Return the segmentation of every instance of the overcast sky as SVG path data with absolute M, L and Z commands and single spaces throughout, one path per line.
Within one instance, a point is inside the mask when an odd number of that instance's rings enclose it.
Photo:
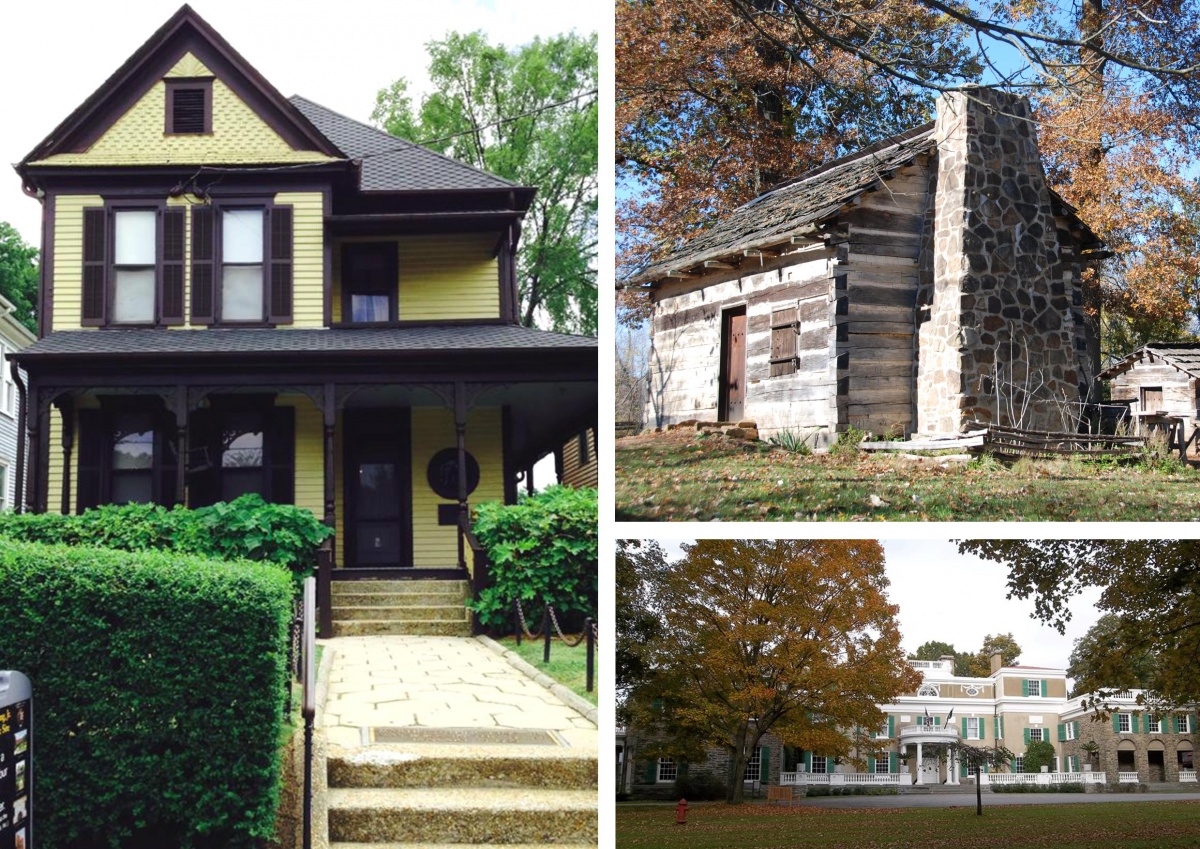
M 484 30 L 494 43 L 512 46 L 573 30 L 583 34 L 603 29 L 602 17 L 612 18 L 611 7 L 601 3 L 552 0 L 440 0 L 431 4 L 369 0 L 339 0 L 335 3 L 290 5 L 239 0 L 193 0 L 191 5 L 285 96 L 298 94 L 353 118 L 367 121 L 373 108 L 377 91 L 401 76 L 411 80 L 410 92 L 427 90 L 425 44 L 452 31 Z M 0 219 L 17 227 L 26 241 L 40 247 L 40 204 L 22 194 L 19 179 L 12 168 L 120 66 L 182 3 L 153 0 L 125 0 L 119 3 L 41 1 L 4 3 L 5 43 L 0 55 Z
M 888 594 L 893 603 L 899 605 L 899 619 L 903 648 L 909 653 L 931 639 L 951 643 L 957 651 L 973 652 L 979 649 L 986 635 L 1011 632 L 1022 650 L 1020 664 L 1065 669 L 1075 639 L 1083 635 L 1099 616 L 1094 606 L 1100 592 L 1092 590 L 1076 598 L 1071 607 L 1074 616 L 1064 635 L 1030 617 L 1034 603 L 1006 599 L 1007 570 L 993 563 L 959 555 L 955 543 L 944 540 L 883 540 L 886 569 L 891 584 Z M 680 557 L 679 540 L 661 538 L 669 559 Z

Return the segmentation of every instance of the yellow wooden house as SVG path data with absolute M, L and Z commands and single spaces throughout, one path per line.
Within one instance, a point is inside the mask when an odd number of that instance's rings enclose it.
M 185 5 L 16 167 L 26 189 L 44 208 L 39 341 L 15 357 L 27 375 L 22 433 L 30 449 L 27 467 L 18 470 L 23 510 L 75 512 L 104 503 L 147 502 L 200 506 L 251 492 L 308 508 L 336 529 L 336 577 L 464 577 L 474 568 L 464 542 L 473 502 L 516 499 L 519 479 L 534 462 L 595 423 L 597 414 L 596 340 L 529 329 L 519 324 L 514 253 L 535 188 L 519 186 L 379 131 L 300 97 L 285 98 L 195 12 Z

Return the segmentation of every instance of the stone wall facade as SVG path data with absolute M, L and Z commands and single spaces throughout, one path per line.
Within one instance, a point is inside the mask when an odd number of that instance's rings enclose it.
M 1163 715 L 1159 731 L 1146 731 L 1145 714 L 1132 712 L 1138 731 L 1119 732 L 1114 729 L 1113 720 L 1108 717 L 1094 719 L 1090 714 L 1079 718 L 1079 734 L 1077 739 L 1058 743 L 1064 756 L 1078 756 L 1081 765 L 1089 762 L 1089 755 L 1080 747 L 1093 740 L 1099 747 L 1092 770 L 1104 772 L 1108 784 L 1118 784 L 1119 761 L 1118 750 L 1132 752 L 1133 767 L 1137 771 L 1139 783 L 1174 783 L 1180 780 L 1180 752 L 1186 753 L 1185 758 L 1194 758 L 1195 733 L 1176 733 L 1174 715 Z M 1150 765 L 1151 751 L 1161 752 L 1162 770 Z M 1194 729 L 1197 719 L 1192 715 L 1190 727 Z
M 1077 325 L 1073 291 L 1078 280 L 1073 247 L 1061 243 L 1028 103 L 1018 96 L 980 88 L 944 95 L 938 102 L 938 157 L 932 231 L 927 230 L 926 249 L 932 253 L 932 279 L 919 301 L 918 430 L 923 433 L 956 433 L 972 420 L 1044 430 L 1067 430 L 1062 411 L 1079 400 L 1092 376 L 1079 374 L 1082 328 Z

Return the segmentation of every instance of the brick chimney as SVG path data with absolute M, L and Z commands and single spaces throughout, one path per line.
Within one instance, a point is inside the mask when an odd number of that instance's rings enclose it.
M 972 420 L 1044 430 L 1062 430 L 1061 405 L 1080 399 L 1075 340 L 1078 331 L 1072 313 L 1071 272 L 1064 269 L 1053 211 L 1028 104 L 1025 98 L 985 88 L 973 88 L 939 96 L 935 134 L 938 147 L 932 233 L 925 238 L 933 259 L 918 308 L 919 338 L 917 393 L 917 427 L 921 433 L 956 433 Z

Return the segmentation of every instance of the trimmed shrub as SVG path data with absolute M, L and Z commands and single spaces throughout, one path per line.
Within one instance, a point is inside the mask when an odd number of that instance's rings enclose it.
M 519 599 L 539 617 L 542 605 L 551 603 L 558 612 L 596 615 L 598 550 L 597 541 L 597 493 L 595 489 L 554 486 L 532 496 L 523 496 L 516 505 L 487 503 L 477 506 L 473 531 L 487 551 L 491 564 L 492 585 L 482 589 L 471 606 L 482 624 L 493 627 L 505 626 L 513 621 L 513 599 Z
M 298 580 L 313 572 L 318 546 L 333 532 L 307 510 L 290 505 L 268 504 L 259 495 L 249 494 L 235 500 L 193 510 L 182 507 L 168 508 L 150 504 L 110 505 L 88 510 L 76 517 L 51 514 L 0 514 L 0 536 L 47 544 L 90 545 L 129 551 L 162 550 L 217 559 L 267 561 L 290 569 Z
M 995 784 L 991 785 L 992 792 L 999 793 L 1085 793 L 1085 787 L 1082 781 L 1070 781 L 1046 785 L 1030 784 Z
M 288 573 L 272 565 L 246 563 L 227 564 L 185 556 L 6 542 L 0 549 L 0 582 L 6 595 L 0 609 L 0 668 L 20 670 L 32 678 L 38 844 L 59 849 L 90 847 L 242 847 L 272 835 L 279 790 L 279 748 L 285 695 L 286 659 L 292 590 Z

